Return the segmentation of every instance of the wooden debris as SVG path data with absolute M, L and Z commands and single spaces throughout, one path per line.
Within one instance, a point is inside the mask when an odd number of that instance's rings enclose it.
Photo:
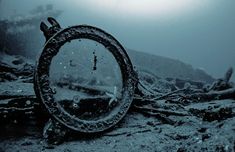
M 170 116 L 176 117 L 195 116 L 200 118 L 204 121 L 220 121 L 229 118 L 234 117 L 233 107 L 221 107 L 209 109 L 199 109 L 195 108 L 185 109 L 184 106 L 197 103 L 205 103 L 213 100 L 234 99 L 235 101 L 235 87 L 234 83 L 230 81 L 233 71 L 231 67 L 225 74 L 224 78 L 218 79 L 206 89 L 202 82 L 195 82 L 187 80 L 180 80 L 174 81 L 169 79 L 165 79 L 161 82 L 170 82 L 172 91 L 165 93 L 158 88 L 154 90 L 154 83 L 151 88 L 147 88 L 147 84 L 139 88 L 145 89 L 141 93 L 136 92 L 133 103 L 130 110 L 135 112 L 142 113 L 144 116 L 153 117 L 160 121 L 161 124 L 177 125 L 181 122 L 174 121 Z M 33 88 L 32 78 L 33 76 L 33 66 L 25 64 L 22 68 L 13 67 L 7 64 L 0 62 L 0 68 L 4 69 L 0 74 L 1 87 L 0 90 L 0 121 L 6 123 L 24 119 L 28 117 L 30 121 L 34 121 L 40 117 L 36 117 L 39 115 L 45 120 L 43 122 L 49 118 L 45 116 L 47 112 L 40 107 L 40 103 L 36 97 Z M 92 114 L 99 114 L 98 111 L 102 109 L 108 111 L 110 105 L 109 104 L 111 97 L 106 95 L 113 93 L 106 91 L 111 89 L 103 87 L 95 87 L 83 86 L 73 82 L 69 82 L 67 81 L 59 81 L 57 85 L 76 91 L 89 94 L 94 96 L 94 98 L 80 99 L 78 105 L 78 109 L 71 108 L 72 102 L 60 101 L 63 107 L 72 114 L 80 117 L 85 112 L 92 111 Z M 62 134 L 57 134 L 59 140 L 54 140 L 55 136 L 53 135 L 55 130 L 44 132 L 44 137 L 53 138 L 53 140 L 57 144 L 64 140 L 65 132 L 61 126 L 57 130 L 61 130 Z M 107 133 L 103 136 L 115 136 L 124 135 L 128 136 L 137 133 L 148 132 L 153 130 L 147 128 L 141 129 L 140 130 L 133 132 L 126 131 L 113 134 L 114 133 Z M 45 128 L 48 127 L 53 127 L 50 121 L 49 121 Z M 146 91 L 151 91 L 148 95 L 142 94 Z M 160 77 L 155 80 L 159 81 Z

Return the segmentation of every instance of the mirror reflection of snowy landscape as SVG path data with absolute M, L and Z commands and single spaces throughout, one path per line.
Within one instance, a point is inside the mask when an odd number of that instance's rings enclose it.
M 36 1 L 24 0 L 0 0 L 0 152 L 25 151 L 114 151 L 120 152 L 127 151 L 174 151 L 178 152 L 197 151 L 235 151 L 235 78 L 233 70 L 235 66 L 235 1 L 204 0 L 147 0 L 143 1 L 129 0 L 40 0 Z

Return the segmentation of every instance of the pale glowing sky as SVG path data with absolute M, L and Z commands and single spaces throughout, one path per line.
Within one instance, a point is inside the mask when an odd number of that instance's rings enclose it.
M 209 4 L 209 1 L 187 0 L 87 0 L 82 4 L 86 6 L 91 10 L 99 14 L 106 13 L 106 15 L 117 15 L 120 17 L 131 18 L 135 17 L 142 18 L 159 18 L 172 16 L 176 16 L 182 14 L 191 12 L 193 10 L 198 9 Z M 74 0 L 74 3 L 77 3 L 77 5 L 81 5 L 80 1 Z
M 46 4 L 54 4 L 55 9 L 63 10 L 63 14 L 57 19 L 63 27 L 80 24 L 88 24 L 99 27 L 113 35 L 125 47 L 140 51 L 181 60 L 196 67 L 205 69 L 209 73 L 216 77 L 221 77 L 229 66 L 235 67 L 235 0 L 36 0 L 2 0 L 2 6 L 0 6 L 0 13 L 6 16 L 18 13 L 25 13 L 39 5 Z

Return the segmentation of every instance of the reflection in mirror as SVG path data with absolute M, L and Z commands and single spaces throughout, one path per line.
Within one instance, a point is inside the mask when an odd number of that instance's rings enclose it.
M 86 120 L 97 120 L 107 116 L 113 111 L 120 105 L 119 103 L 122 96 L 122 77 L 120 69 L 118 64 L 113 56 L 104 46 L 97 42 L 92 40 L 84 39 L 78 39 L 65 44 L 60 50 L 57 55 L 53 59 L 50 68 L 50 85 L 53 91 L 54 96 L 55 100 L 59 102 L 63 109 L 71 115 L 79 119 Z

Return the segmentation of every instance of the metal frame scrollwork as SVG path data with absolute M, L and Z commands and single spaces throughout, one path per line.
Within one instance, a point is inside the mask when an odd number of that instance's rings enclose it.
M 87 25 L 82 25 L 74 26 L 62 29 L 56 20 L 52 18 L 48 18 L 49 23 L 53 25 L 49 29 L 45 23 L 41 23 L 41 30 L 43 31 L 47 41 L 37 61 L 37 62 L 34 80 L 35 82 L 35 92 L 37 96 L 41 101 L 44 106 L 47 110 L 51 117 L 65 126 L 73 130 L 81 132 L 88 133 L 100 132 L 110 128 L 116 124 L 124 117 L 128 110 L 132 102 L 136 86 L 138 82 L 136 73 L 134 72 L 132 64 L 125 50 L 122 46 L 114 37 L 102 30 L 98 28 Z M 62 106 L 53 98 L 52 88 L 50 88 L 49 72 L 52 59 L 56 56 L 62 46 L 66 43 L 76 39 L 88 39 L 93 40 L 103 45 L 115 58 L 119 66 L 121 71 L 123 84 L 122 93 L 122 97 L 120 102 L 120 106 L 107 116 L 101 119 L 94 121 L 82 120 L 78 118 L 73 116 L 64 110 Z

